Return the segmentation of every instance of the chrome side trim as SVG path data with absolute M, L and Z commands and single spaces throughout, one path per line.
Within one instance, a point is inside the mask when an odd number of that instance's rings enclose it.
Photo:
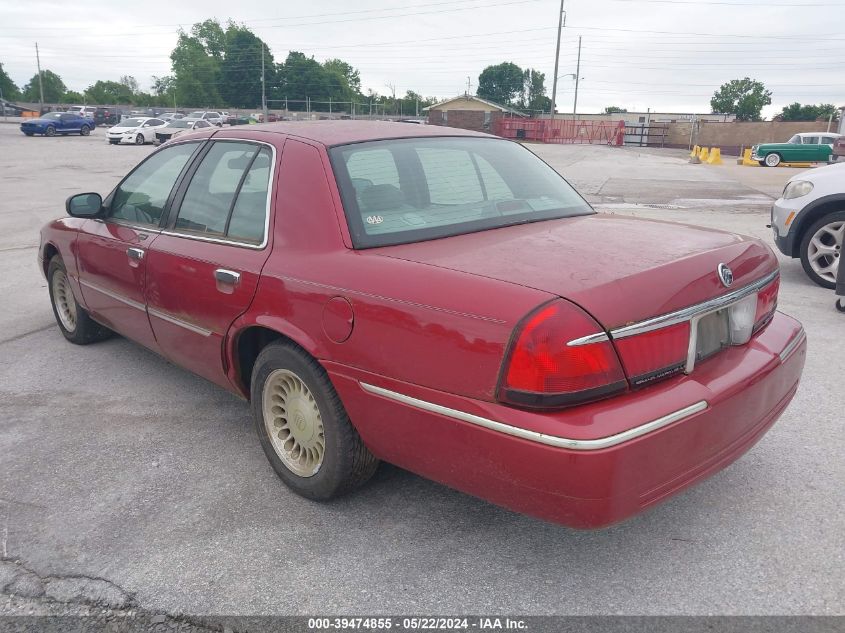
M 782 363 L 786 361 L 806 338 L 804 329 L 802 328 L 799 332 L 787 345 L 779 354 L 779 357 Z
M 558 448 L 585 451 L 598 450 L 614 446 L 634 439 L 694 415 L 708 408 L 707 401 L 700 401 L 689 406 L 628 430 L 607 437 L 589 440 L 581 440 L 548 435 L 513 426 L 493 420 L 414 398 L 403 394 L 365 383 L 360 381 L 360 386 L 366 391 L 409 406 L 448 417 L 533 442 Z
M 567 343 L 567 346 L 578 346 L 611 340 L 608 334 L 604 332 L 599 333 L 593 334 L 585 336 L 572 340 Z
M 772 281 L 779 275 L 779 271 L 774 271 L 764 277 L 744 287 L 732 292 L 684 309 L 649 319 L 641 322 L 611 330 L 610 334 L 613 339 L 623 338 L 678 324 L 689 320 L 696 316 L 718 310 L 755 292 Z
M 142 311 L 146 311 L 146 306 L 142 303 L 133 300 L 80 278 L 79 277 L 79 282 L 81 285 L 89 288 L 107 296 L 115 300 Z
M 154 316 L 165 321 L 206 337 L 210 336 L 213 332 L 182 320 L 172 316 L 164 312 L 151 308 L 146 308 L 150 316 Z

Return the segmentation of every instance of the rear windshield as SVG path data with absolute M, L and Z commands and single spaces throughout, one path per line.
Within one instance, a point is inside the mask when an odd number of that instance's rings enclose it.
M 428 240 L 518 224 L 593 213 L 588 204 L 563 178 L 532 153 L 517 143 L 499 139 L 438 137 L 376 141 L 336 147 L 329 150 L 353 241 L 356 249 Z

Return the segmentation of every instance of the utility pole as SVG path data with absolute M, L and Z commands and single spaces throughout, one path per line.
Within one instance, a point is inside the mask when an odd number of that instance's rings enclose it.
M 44 107 L 44 103 L 43 86 L 41 69 L 40 64 L 40 58 L 37 41 L 35 44 L 36 51 L 37 65 L 39 85 L 39 92 L 40 96 L 39 107 L 39 117 L 43 114 Z
M 575 82 L 574 102 L 573 109 L 573 115 L 577 114 L 578 91 L 580 76 L 580 68 L 581 46 L 581 36 L 579 36 L 578 41 L 578 52 L 576 69 Z
M 551 104 L 550 119 L 554 120 L 556 104 L 556 95 L 558 75 L 558 69 L 560 45 L 565 13 L 564 10 L 564 4 L 565 0 L 561 0 L 560 7 L 559 23 L 558 27 L 556 48 L 555 57 L 553 86 L 552 91 Z
M 261 45 L 261 77 L 262 99 L 262 106 L 263 122 L 267 123 L 268 117 L 267 104 L 266 100 L 265 79 L 264 47 L 263 42 Z
M 471 89 L 471 85 L 470 76 L 467 76 L 467 87 L 465 95 L 468 96 L 469 96 Z

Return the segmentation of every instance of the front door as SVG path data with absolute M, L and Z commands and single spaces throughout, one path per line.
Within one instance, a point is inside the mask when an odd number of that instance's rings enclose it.
M 276 160 L 275 151 L 270 145 L 231 140 L 214 140 L 199 164 L 185 180 L 176 196 L 167 226 L 148 251 L 146 300 L 152 328 L 164 354 L 175 362 L 224 387 L 231 388 L 224 363 L 223 343 L 231 323 L 247 310 L 255 293 L 262 268 L 269 254 L 269 218 L 271 186 Z
M 199 144 L 193 143 L 163 149 L 153 154 L 126 177 L 104 203 L 107 210 L 104 219 L 90 219 L 82 226 L 77 239 L 77 252 L 80 284 L 86 305 L 94 317 L 118 332 L 152 349 L 158 349 L 147 315 L 144 297 L 147 251 L 159 234 L 159 224 L 168 199 L 180 174 Z

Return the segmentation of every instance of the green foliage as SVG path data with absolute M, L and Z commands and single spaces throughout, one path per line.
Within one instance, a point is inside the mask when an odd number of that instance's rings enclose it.
M 356 98 L 360 93 L 360 75 L 359 71 L 349 64 L 339 59 L 336 58 L 327 60 L 323 64 L 323 69 L 329 76 L 333 84 L 337 85 L 336 94 L 338 95 L 337 100 L 350 101 Z
M 124 104 L 130 104 L 134 102 L 134 94 L 125 83 L 107 80 L 107 81 L 100 80 L 86 89 L 85 94 L 88 103 L 99 105 Z
M 834 120 L 838 120 L 839 111 L 833 104 L 803 105 L 797 102 L 791 104 L 783 109 L 779 116 L 783 121 L 815 121 L 821 119 L 826 120 L 832 115 Z
M 615 106 L 607 106 L 604 110 L 604 114 L 627 113 L 627 109 Z
M 13 82 L 6 72 L 3 70 L 2 63 L 0 63 L 0 92 L 5 100 L 12 101 L 16 101 L 21 99 L 21 92 L 17 85 Z
M 512 62 L 504 62 L 499 64 L 486 67 L 479 76 L 477 96 L 504 105 L 514 105 L 517 98 L 523 94 L 524 88 L 524 77 L 522 69 Z
M 549 112 L 551 107 L 551 99 L 546 96 L 545 79 L 545 74 L 533 69 L 525 69 L 523 73 L 523 88 L 521 98 L 517 105 L 520 108 L 525 110 L 543 112 Z
M 74 91 L 69 90 L 63 94 L 60 103 L 65 104 L 82 104 L 86 102 L 86 97 L 81 93 Z
M 240 108 L 257 108 L 261 106 L 261 58 L 263 49 L 265 72 L 265 80 L 269 86 L 273 83 L 275 72 L 275 65 L 271 52 L 264 42 L 245 27 L 230 23 L 225 32 L 224 59 L 220 62 L 221 76 L 220 95 L 227 105 Z
M 764 83 L 747 78 L 741 79 L 736 79 L 722 85 L 714 94 L 711 100 L 712 113 L 727 113 L 736 115 L 737 120 L 744 121 L 761 121 L 761 111 L 764 106 L 771 104 L 771 92 L 765 88 Z
M 330 97 L 334 100 L 343 100 L 343 85 L 338 82 L 338 78 L 335 73 L 326 71 L 324 67 L 312 57 L 308 57 L 297 51 L 291 51 L 280 69 L 280 90 L 282 96 L 290 100 L 304 100 L 307 96 L 313 101 L 327 101 Z M 306 104 L 290 104 L 290 108 L 304 110 Z
M 43 85 L 43 98 L 45 103 L 59 103 L 67 89 L 61 78 L 56 74 L 49 70 L 41 70 L 41 81 Z M 39 102 L 40 98 L 39 78 L 37 72 L 24 87 L 23 92 L 23 100 L 31 102 Z
M 219 43 L 213 39 L 209 49 L 204 43 L 208 38 L 189 35 L 180 31 L 176 46 L 171 54 L 171 59 L 176 97 L 179 103 L 198 107 L 213 106 L 223 103 L 218 88 L 221 78 L 220 59 L 217 55 Z M 210 30 L 206 23 L 195 25 L 193 31 Z M 197 28 L 206 25 L 202 30 Z

